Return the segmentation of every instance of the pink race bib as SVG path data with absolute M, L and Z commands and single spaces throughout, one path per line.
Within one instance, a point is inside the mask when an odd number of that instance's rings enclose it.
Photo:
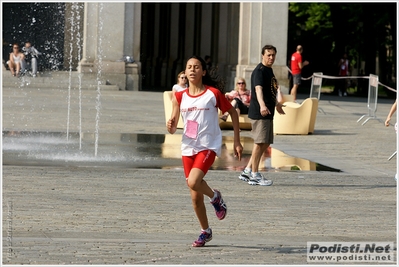
M 197 138 L 198 130 L 198 123 L 196 121 L 188 120 L 187 121 L 185 135 L 190 138 L 194 139 Z

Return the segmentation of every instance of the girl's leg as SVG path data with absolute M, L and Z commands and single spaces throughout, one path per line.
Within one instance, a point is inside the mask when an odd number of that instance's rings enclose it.
M 205 207 L 203 203 L 203 194 L 209 197 L 211 203 L 215 209 L 216 215 L 219 220 L 221 220 L 225 218 L 227 212 L 227 208 L 225 203 L 219 191 L 211 189 L 203 178 L 205 174 L 201 169 L 197 168 L 193 168 L 190 173 L 187 183 L 191 190 L 196 193 L 191 193 L 193 206 L 201 225 L 201 227 L 206 227 L 208 224 Z M 203 228 L 201 229 L 207 229 Z
M 19 75 L 19 74 L 21 67 L 20 63 L 16 63 L 15 74 L 18 75 Z
M 205 156 L 200 156 L 201 153 L 195 156 L 187 157 L 183 157 L 183 164 L 185 172 L 186 180 L 187 184 L 189 188 L 193 207 L 199 221 L 200 225 L 202 229 L 206 229 L 209 227 L 204 200 L 204 194 L 211 198 L 214 196 L 214 192 L 203 179 L 205 175 L 204 171 L 196 167 L 198 165 L 198 161 L 203 161 Z M 207 167 L 203 167 L 206 172 L 215 160 L 211 157 L 207 162 Z
M 190 191 L 192 202 L 193 207 L 201 227 L 201 229 L 207 229 L 209 228 L 209 224 L 206 212 L 206 209 L 204 201 L 204 195 L 191 189 L 190 190 Z
M 204 202 L 204 195 L 208 196 L 211 200 L 211 204 L 214 206 L 216 214 L 219 220 L 224 219 L 227 211 L 227 207 L 223 200 L 220 192 L 216 190 L 212 190 L 203 179 L 205 175 L 215 160 L 216 153 L 210 150 L 200 152 L 194 156 L 188 157 L 183 157 L 183 163 L 187 184 L 190 189 L 190 193 L 193 207 L 198 219 L 202 230 L 198 240 L 194 241 L 193 246 L 196 247 L 203 246 L 212 239 L 212 232 L 210 228 L 206 212 L 206 208 Z
M 200 247 L 204 246 L 206 242 L 208 242 L 212 240 L 212 231 L 209 225 L 208 219 L 207 217 L 206 208 L 204 202 L 204 194 L 198 192 L 191 189 L 190 188 L 190 192 L 192 200 L 192 204 L 195 212 L 200 224 L 201 229 L 201 233 L 198 238 L 198 239 L 193 242 L 192 245 L 194 247 Z
M 15 66 L 10 60 L 9 63 L 8 62 L 10 70 L 13 76 L 14 74 L 15 76 Z
M 227 208 L 223 200 L 219 191 L 211 189 L 203 178 L 212 165 L 214 161 L 216 156 L 215 152 L 209 150 L 198 152 L 198 154 L 195 157 L 192 167 L 188 173 L 187 184 L 191 190 L 196 192 L 191 194 L 192 198 L 193 205 L 202 226 L 207 226 L 207 221 L 205 207 L 203 207 L 203 195 L 208 196 L 211 201 L 211 204 L 214 206 L 218 219 L 221 220 L 225 217 Z M 186 169 L 186 165 L 183 167 Z
M 208 150 L 199 152 L 197 155 L 191 156 L 183 157 L 183 163 L 186 180 L 188 187 L 192 190 L 199 193 L 204 194 L 211 198 L 214 196 L 213 191 L 203 179 L 205 175 L 214 162 L 216 155 L 213 151 Z
M 213 191 L 203 179 L 205 175 L 205 174 L 202 170 L 197 168 L 193 168 L 190 172 L 187 182 L 188 185 L 190 189 L 198 193 L 203 195 L 204 194 L 211 198 L 213 197 L 214 193 Z

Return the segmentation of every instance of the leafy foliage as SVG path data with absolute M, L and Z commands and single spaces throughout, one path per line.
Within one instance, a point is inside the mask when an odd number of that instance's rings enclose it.
M 319 3 L 302 3 L 304 4 L 297 3 L 293 3 L 289 5 L 289 10 L 294 13 L 295 13 L 296 17 L 300 18 L 305 19 L 304 24 L 298 23 L 296 25 L 306 31 L 313 31 L 314 34 L 325 33 L 325 30 L 330 30 L 333 26 L 331 21 L 331 17 L 330 6 L 327 4 Z
M 299 43 L 305 48 L 303 57 L 310 60 L 309 69 L 310 73 L 318 71 L 333 75 L 337 75 L 337 63 L 342 54 L 347 52 L 352 67 L 358 74 L 362 71 L 364 75 L 378 74 L 381 82 L 396 83 L 396 32 L 397 28 L 396 13 L 396 3 L 344 3 L 340 2 L 322 3 L 289 3 L 289 28 L 288 49 L 290 54 Z

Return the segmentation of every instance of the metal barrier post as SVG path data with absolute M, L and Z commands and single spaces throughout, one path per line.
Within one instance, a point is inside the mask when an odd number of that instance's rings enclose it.
M 357 122 L 361 121 L 365 116 L 369 117 L 361 124 L 363 125 L 369 121 L 371 119 L 376 119 L 380 121 L 382 121 L 376 117 L 377 104 L 378 94 L 378 76 L 376 75 L 370 74 L 369 80 L 368 99 L 367 107 L 368 109 L 368 114 L 366 114 L 359 118 Z
M 311 87 L 310 92 L 310 98 L 317 98 L 319 101 L 322 87 L 322 77 L 323 73 L 322 72 L 318 72 L 313 74 Z M 325 115 L 325 113 L 323 109 L 319 107 L 318 110 L 318 111 L 322 111 Z
M 311 87 L 310 92 L 310 98 L 317 98 L 319 101 L 320 97 L 321 90 L 322 84 L 322 77 L 323 73 L 319 72 L 313 74 Z
M 395 151 L 388 159 L 388 161 L 392 159 L 397 153 L 397 151 Z

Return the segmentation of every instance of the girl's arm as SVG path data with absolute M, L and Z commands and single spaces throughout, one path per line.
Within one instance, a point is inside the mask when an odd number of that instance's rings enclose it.
M 396 111 L 397 109 L 397 101 L 395 101 L 395 102 L 392 106 L 388 115 L 385 122 L 385 126 L 387 127 L 391 124 L 390 123 L 391 118 Z
M 237 158 L 238 156 L 238 160 L 242 160 L 241 159 L 243 148 L 240 141 L 240 137 L 239 120 L 237 112 L 234 107 L 233 107 L 226 111 L 230 114 L 232 121 L 234 132 L 234 154 Z
M 173 134 L 175 133 L 177 129 L 177 125 L 179 120 L 180 114 L 180 110 L 179 105 L 176 98 L 174 92 L 172 95 L 172 112 L 171 117 L 168 121 L 166 126 L 169 133 Z

